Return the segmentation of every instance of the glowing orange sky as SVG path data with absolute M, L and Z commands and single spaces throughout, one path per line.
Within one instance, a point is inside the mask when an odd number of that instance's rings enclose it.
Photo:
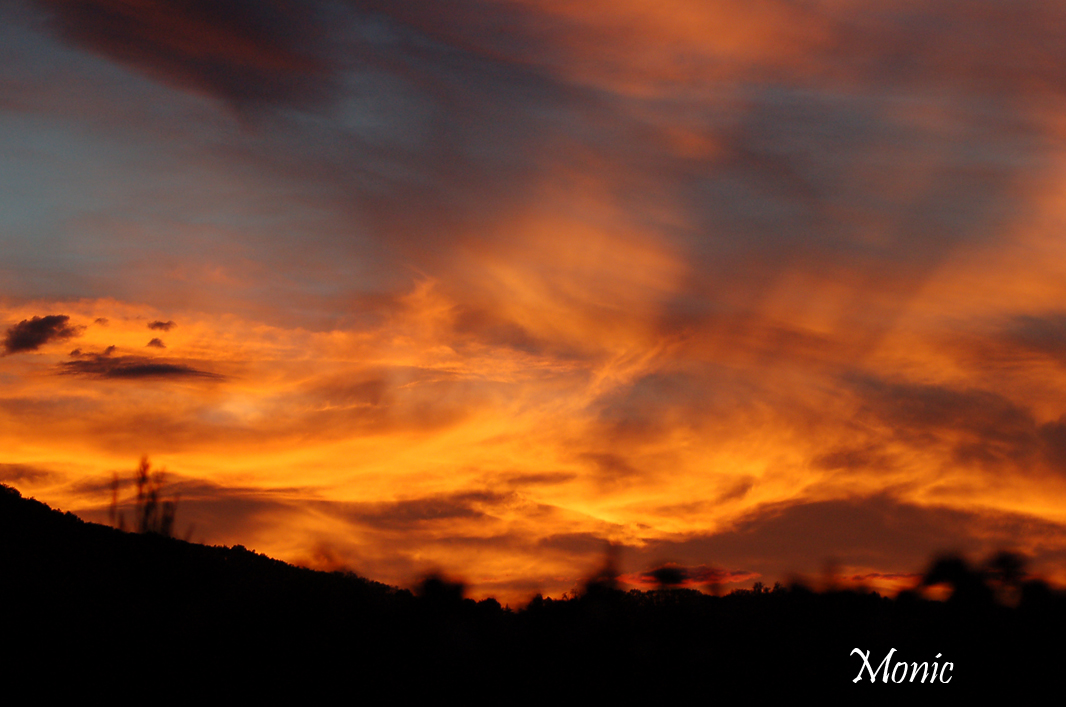
M 937 551 L 1022 550 L 1039 572 L 1066 580 L 1066 173 L 1063 120 L 1066 48 L 1022 37 L 1062 37 L 1066 12 L 1024 1 L 1005 14 L 992 2 L 641 3 L 431 2 L 185 3 L 39 2 L 0 9 L 0 39 L 15 57 L 2 71 L 0 190 L 0 382 L 0 481 L 86 519 L 106 521 L 114 472 L 130 479 L 142 454 L 167 470 L 180 534 L 325 568 L 344 566 L 377 580 L 407 585 L 434 568 L 466 579 L 475 595 L 519 601 L 537 591 L 559 595 L 596 571 L 613 543 L 628 582 L 664 561 L 730 582 L 773 581 L 826 567 L 886 589 L 902 585 Z

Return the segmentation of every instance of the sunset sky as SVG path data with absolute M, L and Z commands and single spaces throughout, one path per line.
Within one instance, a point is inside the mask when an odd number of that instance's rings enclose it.
M 669 561 L 727 589 L 825 572 L 887 590 L 910 584 L 937 551 L 957 550 L 979 559 L 1002 547 L 1028 554 L 1033 571 L 1066 582 L 1066 2 L 1031 0 L 405 0 L 16 0 L 0 7 L 0 481 L 86 520 L 107 521 L 116 472 L 127 509 L 140 457 L 166 469 L 169 494 L 178 495 L 177 535 L 210 544 L 241 545 L 281 559 L 409 587 L 430 570 L 465 579 L 474 598 L 492 595 L 515 604 L 537 592 L 558 596 L 598 570 L 613 544 L 626 586 L 648 587 L 646 572 Z

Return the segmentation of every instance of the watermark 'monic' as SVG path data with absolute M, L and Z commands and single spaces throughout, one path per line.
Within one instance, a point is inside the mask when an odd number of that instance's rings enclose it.
M 948 684 L 954 676 L 947 676 L 954 668 L 953 662 L 944 662 L 942 668 L 936 661 L 932 662 L 931 675 L 929 662 L 915 662 L 897 661 L 894 665 L 890 664 L 896 651 L 895 647 L 891 649 L 875 670 L 869 661 L 870 650 L 864 652 L 858 648 L 854 648 L 850 655 L 858 653 L 863 662 L 858 674 L 851 682 L 856 683 L 863 679 L 864 671 L 868 673 L 871 683 L 876 682 L 878 673 L 882 674 L 881 681 L 887 684 L 890 680 L 894 683 L 915 682 L 920 672 L 921 678 L 919 682 L 925 683 L 928 677 L 930 685 L 938 681 L 938 677 L 940 683 Z M 935 658 L 940 659 L 942 654 L 938 653 Z

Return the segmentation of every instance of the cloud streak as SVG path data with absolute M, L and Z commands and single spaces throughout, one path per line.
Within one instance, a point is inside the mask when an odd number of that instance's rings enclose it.
M 67 41 L 139 70 L 176 87 L 204 92 L 221 98 L 239 108 L 266 105 L 304 105 L 321 100 L 329 93 L 334 66 L 318 49 L 325 30 L 311 6 L 294 3 L 258 3 L 241 0 L 175 2 L 149 0 L 120 4 L 90 0 L 59 2 L 40 0 L 37 4 L 48 12 L 49 26 Z
M 218 380 L 224 377 L 218 374 L 196 369 L 186 364 L 160 359 L 131 355 L 112 355 L 113 346 L 101 353 L 81 353 L 79 349 L 72 353 L 74 360 L 59 363 L 60 373 L 66 375 L 77 375 L 105 379 L 121 379 L 125 380 L 144 379 L 209 379 Z

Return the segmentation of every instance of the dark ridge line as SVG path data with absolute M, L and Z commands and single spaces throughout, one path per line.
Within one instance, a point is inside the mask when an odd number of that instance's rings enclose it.
M 791 698 L 801 694 L 898 699 L 900 691 L 937 691 L 936 699 L 951 699 L 993 688 L 1058 681 L 1066 616 L 1064 597 L 1039 581 L 1022 582 L 1017 607 L 997 604 L 963 564 L 940 561 L 932 569 L 956 584 L 956 595 L 946 602 L 928 601 L 911 592 L 895 598 L 853 591 L 816 592 L 797 586 L 712 596 L 689 589 L 620 592 L 607 576 L 589 582 L 579 596 L 557 600 L 539 597 L 519 610 L 504 609 L 495 599 L 463 599 L 463 585 L 430 576 L 413 593 L 348 573 L 299 568 L 237 546 L 212 548 L 158 535 L 129 533 L 76 518 L 0 485 L 0 602 L 4 642 L 15 648 L 10 675 L 60 671 L 95 680 L 121 669 L 123 678 L 157 690 L 166 674 L 183 689 L 214 689 L 211 685 L 267 686 L 346 685 L 362 693 L 435 699 L 457 691 L 470 699 L 526 693 L 546 698 L 563 694 L 659 699 L 689 691 Z M 884 660 L 952 664 L 949 684 L 871 681 L 863 670 L 863 652 L 874 669 Z

